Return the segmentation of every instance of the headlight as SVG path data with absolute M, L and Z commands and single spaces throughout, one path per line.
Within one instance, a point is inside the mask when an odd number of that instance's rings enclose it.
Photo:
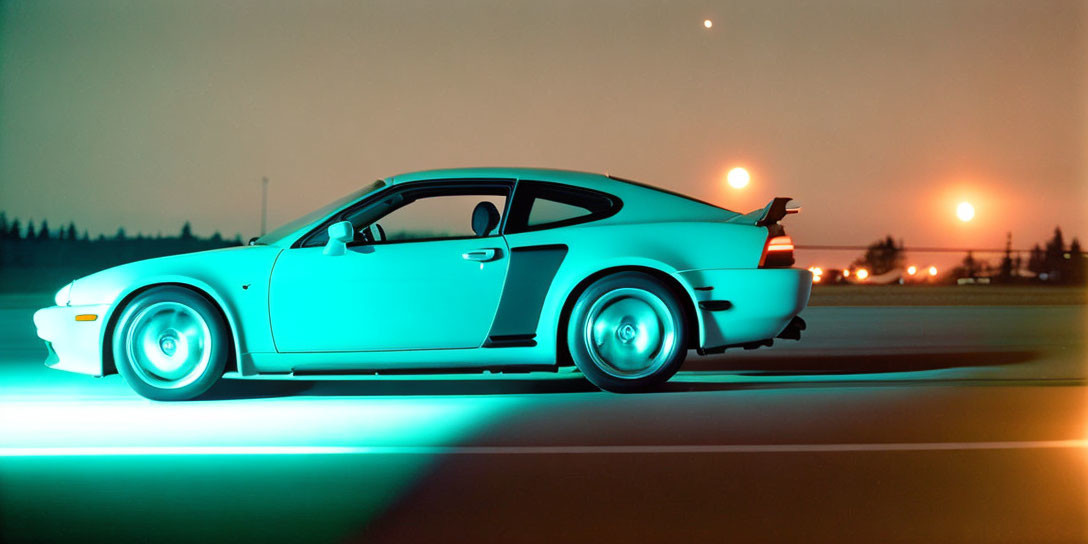
M 70 282 L 70 283 L 66 285 L 57 292 L 54 299 L 57 306 L 65 306 L 69 305 L 70 299 L 70 295 L 72 287 L 74 282 Z

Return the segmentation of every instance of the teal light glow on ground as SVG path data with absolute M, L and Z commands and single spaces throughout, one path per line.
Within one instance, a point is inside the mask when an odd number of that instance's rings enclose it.
M 510 407 L 512 399 L 499 397 L 393 398 L 372 399 L 323 399 L 317 403 L 300 398 L 178 403 L 152 403 L 134 406 L 131 401 L 86 401 L 35 403 L 31 402 L 10 403 L 0 400 L 0 456 L 6 448 L 80 448 L 109 447 L 132 448 L 214 448 L 207 453 L 252 447 L 265 448 L 287 448 L 393 446 L 404 445 L 443 445 L 455 441 L 477 424 L 485 422 L 490 415 Z M 314 453 L 299 448 L 298 453 Z
M 0 541 L 95 541 L 218 542 L 245 535 L 245 540 L 271 542 L 339 541 L 359 532 L 427 474 L 437 457 L 431 454 L 398 455 L 399 448 L 456 446 L 519 405 L 523 395 L 336 395 L 324 390 L 312 395 L 302 385 L 285 389 L 279 384 L 226 384 L 228 389 L 246 393 L 235 398 L 184 403 L 156 403 L 139 398 L 116 376 L 97 379 L 49 370 L 41 364 L 44 350 L 30 333 L 25 343 L 0 345 L 4 362 L 0 369 Z
M 428 473 L 435 454 L 400 455 L 401 448 L 455 446 L 519 403 L 517 396 L 479 396 L 342 398 L 297 396 L 181 403 L 155 403 L 132 396 L 116 376 L 92 381 L 103 389 L 99 398 L 71 398 L 42 394 L 43 377 L 57 378 L 65 375 L 37 367 L 31 372 L 3 372 L 4 389 L 0 394 L 0 511 L 4 516 L 3 541 L 93 540 L 224 541 L 227 535 L 246 534 L 246 540 L 269 542 L 336 541 L 358 532 Z
M 154 403 L 134 395 L 117 375 L 100 379 L 49 370 L 41 364 L 44 351 L 29 326 L 29 312 L 1 320 L 0 361 L 0 541 L 238 541 L 284 542 L 352 540 L 405 504 L 419 491 L 440 482 L 452 504 L 499 480 L 518 498 L 535 497 L 533 487 L 570 477 L 570 463 L 639 462 L 631 453 L 653 447 L 653 459 L 672 448 L 765 448 L 779 443 L 848 445 L 942 444 L 952 438 L 978 448 L 980 442 L 1036 447 L 1038 441 L 1061 441 L 1064 450 L 1083 447 L 1084 342 L 1082 308 L 818 308 L 809 310 L 810 334 L 803 342 L 691 360 L 659 395 L 613 395 L 598 392 L 576 374 L 392 377 L 350 382 L 229 382 L 214 400 L 183 403 Z M 540 453 L 559 446 L 592 454 L 545 460 Z M 498 465 L 510 467 L 509 454 L 522 452 L 519 469 L 485 478 Z M 493 524 L 492 511 L 482 510 L 464 523 Z M 467 450 L 487 455 L 452 455 Z M 810 459 L 815 453 L 787 454 Z M 521 470 L 539 461 L 536 471 Z

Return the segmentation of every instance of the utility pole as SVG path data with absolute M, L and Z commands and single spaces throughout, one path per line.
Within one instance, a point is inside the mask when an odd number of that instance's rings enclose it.
M 262 177 L 262 193 L 261 216 L 260 232 L 261 236 L 265 235 L 266 231 L 267 201 L 267 190 L 269 181 L 267 177 Z

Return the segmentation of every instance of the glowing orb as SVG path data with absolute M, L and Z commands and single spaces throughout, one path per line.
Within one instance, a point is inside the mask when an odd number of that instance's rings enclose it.
M 961 202 L 956 209 L 956 214 L 959 220 L 966 222 L 971 221 L 975 215 L 975 209 L 969 202 Z
M 912 265 L 907 268 L 907 273 L 912 276 L 916 274 L 917 272 L 917 267 L 913 265 Z
M 712 27 L 713 26 L 713 22 L 709 19 L 705 19 L 703 23 L 704 27 L 708 29 Z
M 867 269 L 861 268 L 856 271 L 856 277 L 860 280 L 865 280 L 869 275 L 869 273 Z
M 742 167 L 737 167 L 732 169 L 728 172 L 726 177 L 728 184 L 734 188 L 740 189 L 745 187 L 749 184 L 750 176 L 747 170 Z
M 932 276 L 936 276 L 938 272 L 938 268 L 934 266 L 930 266 L 928 270 L 929 275 Z

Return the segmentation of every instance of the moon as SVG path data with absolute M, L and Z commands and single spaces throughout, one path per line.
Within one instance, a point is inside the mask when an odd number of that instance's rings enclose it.
M 707 20 L 704 20 L 703 24 L 705 28 L 709 29 L 713 26 L 713 22 L 709 19 L 705 19 Z
M 726 178 L 728 184 L 732 187 L 738 189 L 746 187 L 750 181 L 750 176 L 747 170 L 742 167 L 735 167 L 728 172 Z
M 975 217 L 975 211 L 974 206 L 967 202 L 961 202 L 956 209 L 956 215 L 959 220 L 963 222 L 969 222 Z

